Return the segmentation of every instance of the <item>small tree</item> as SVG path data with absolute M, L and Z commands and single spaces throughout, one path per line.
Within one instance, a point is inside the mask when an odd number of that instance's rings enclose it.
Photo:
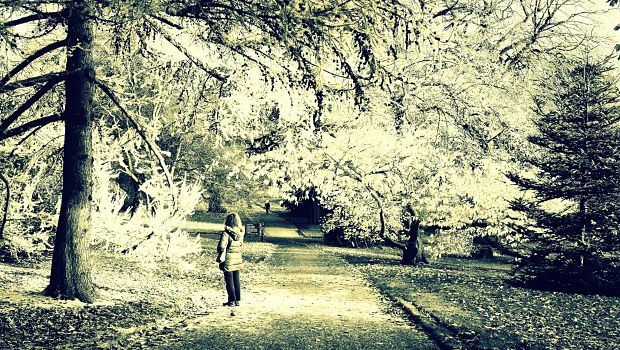
M 532 165 L 535 176 L 512 174 L 508 175 L 521 189 L 534 192 L 534 196 L 512 202 L 512 208 L 526 215 L 528 222 L 518 225 L 517 229 L 532 242 L 532 250 L 521 262 L 520 271 L 524 280 L 535 287 L 601 293 L 606 289 L 620 291 L 620 288 L 610 288 L 611 284 L 618 284 L 619 269 L 612 262 L 619 252 L 620 196 L 620 134 L 618 123 L 620 119 L 620 92 L 616 81 L 609 75 L 612 69 L 608 59 L 593 63 L 586 57 L 585 61 L 578 61 L 559 66 L 551 77 L 541 83 L 542 90 L 534 99 L 536 118 L 534 123 L 538 133 L 527 138 L 535 150 L 526 157 L 526 162 Z

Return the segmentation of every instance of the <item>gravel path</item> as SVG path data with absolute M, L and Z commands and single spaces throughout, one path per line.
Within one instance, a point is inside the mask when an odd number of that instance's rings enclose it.
M 252 286 L 244 286 L 242 277 L 242 305 L 236 308 L 218 307 L 207 315 L 188 321 L 188 330 L 160 348 L 168 349 L 419 349 L 436 349 L 434 343 L 422 332 L 413 326 L 396 311 L 390 311 L 389 304 L 383 302 L 380 294 L 368 287 L 366 281 L 351 270 L 343 260 L 321 250 L 315 241 L 298 236 L 295 228 L 277 220 L 266 224 L 267 242 L 277 243 L 279 247 L 268 262 L 268 270 Z

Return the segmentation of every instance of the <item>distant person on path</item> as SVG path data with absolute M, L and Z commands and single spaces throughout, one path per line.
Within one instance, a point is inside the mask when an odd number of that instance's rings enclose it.
M 265 207 L 266 214 L 269 214 L 270 212 L 270 202 L 268 201 L 266 202 L 264 207 Z
M 225 223 L 225 228 L 221 235 L 217 248 L 218 256 L 216 260 L 219 264 L 220 268 L 223 272 L 225 281 L 228 300 L 224 305 L 227 306 L 238 306 L 240 299 L 240 279 L 239 274 L 243 263 L 241 250 L 242 250 L 244 234 L 240 218 L 237 213 L 232 213 L 227 216 Z

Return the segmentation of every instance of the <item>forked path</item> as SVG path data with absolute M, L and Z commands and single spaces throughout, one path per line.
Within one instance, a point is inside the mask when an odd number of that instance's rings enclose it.
M 426 335 L 400 316 L 389 312 L 387 305 L 381 302 L 381 296 L 366 285 L 364 279 L 354 274 L 344 261 L 337 257 L 324 252 L 311 240 L 298 236 L 295 228 L 280 223 L 266 228 L 268 241 L 278 244 L 278 248 L 268 262 L 268 271 L 251 285 L 243 288 L 242 305 L 236 308 L 219 307 L 211 313 L 193 322 L 188 333 L 173 344 L 167 344 L 166 348 L 190 349 L 436 349 L 435 345 Z M 230 315 L 231 310 L 235 310 L 235 316 Z

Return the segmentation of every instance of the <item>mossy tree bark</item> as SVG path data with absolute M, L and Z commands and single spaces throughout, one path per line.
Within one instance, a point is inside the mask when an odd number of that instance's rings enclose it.
M 66 101 L 65 110 L 65 128 L 62 199 L 53 255 L 50 283 L 44 292 L 47 295 L 69 299 L 78 299 L 84 302 L 94 302 L 95 290 L 91 279 L 88 249 L 91 214 L 93 161 L 92 146 L 93 112 L 93 84 L 94 72 L 92 58 L 92 45 L 93 39 L 91 26 L 89 22 L 89 2 L 69 2 L 66 9 L 67 29 L 67 71 L 73 73 L 66 79 L 65 86 Z

